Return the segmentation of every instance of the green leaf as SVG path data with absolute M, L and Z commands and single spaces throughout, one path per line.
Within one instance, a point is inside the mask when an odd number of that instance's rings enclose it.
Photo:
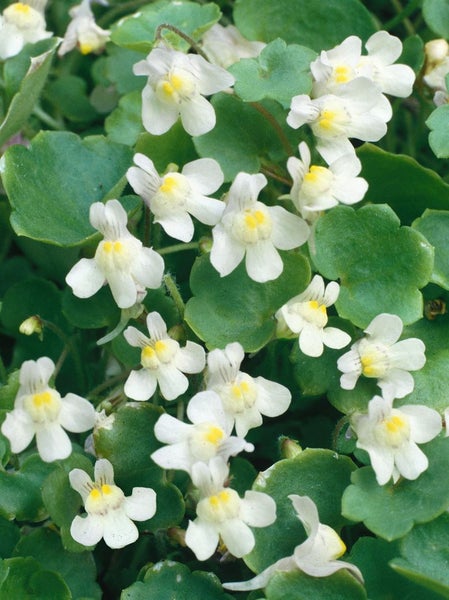
M 343 494 L 342 511 L 344 516 L 354 521 L 363 521 L 367 528 L 377 535 L 389 541 L 402 537 L 410 531 L 415 524 L 427 522 L 439 516 L 449 506 L 449 481 L 446 475 L 449 467 L 449 440 L 445 438 L 438 438 L 420 447 L 429 459 L 429 468 L 415 480 L 400 479 L 395 486 L 391 483 L 382 486 L 378 485 L 372 467 L 364 467 L 354 472 L 351 479 L 352 483 Z
M 20 531 L 18 526 L 14 522 L 8 521 L 3 518 L 0 518 L 0 558 L 7 558 L 11 556 L 12 552 L 20 537 Z
M 87 95 L 87 83 L 83 78 L 72 75 L 66 75 L 58 78 L 47 87 L 46 92 L 46 96 L 49 101 L 53 103 L 65 118 L 76 123 L 89 123 L 99 115 L 91 104 Z
M 403 50 L 401 55 L 396 62 L 399 64 L 408 64 L 417 74 L 422 69 L 424 62 L 425 55 L 424 52 L 424 44 L 422 38 L 417 35 L 411 35 L 403 40 Z
M 445 513 L 437 519 L 429 523 L 415 527 L 401 542 L 401 552 L 402 558 L 394 558 L 390 564 L 393 569 L 408 579 L 445 598 L 449 598 L 449 576 L 447 566 L 449 559 L 449 546 L 448 542 L 449 530 L 449 515 Z
M 99 290 L 100 291 L 90 298 L 85 299 L 81 299 L 73 295 L 70 289 L 66 288 L 63 295 L 62 304 L 62 310 L 64 315 L 73 326 L 84 329 L 92 329 L 105 327 L 114 325 L 119 321 L 121 312 L 113 299 L 109 287 L 105 286 Z
M 397 314 L 407 324 L 418 320 L 422 315 L 423 301 L 419 289 L 425 286 L 431 277 L 433 265 L 433 249 L 421 234 L 408 227 L 400 227 L 399 219 L 388 205 L 368 205 L 356 211 L 349 206 L 337 206 L 319 219 L 315 231 L 316 253 L 313 258 L 319 272 L 330 280 L 341 279 L 340 294 L 336 304 L 339 315 L 350 320 L 359 327 L 365 328 L 375 316 L 383 312 Z
M 424 212 L 423 216 L 415 221 L 412 226 L 426 238 L 434 248 L 435 252 L 435 258 L 433 272 L 431 281 L 437 284 L 447 290 L 449 290 L 449 211 L 438 211 L 429 209 Z
M 229 275 L 222 278 L 212 266 L 207 255 L 196 260 L 191 272 L 190 286 L 194 297 L 189 300 L 186 306 L 185 319 L 194 332 L 210 347 L 224 348 L 228 343 L 239 341 L 247 352 L 259 351 L 272 337 L 276 326 L 273 315 L 279 307 L 305 288 L 310 277 L 310 269 L 307 259 L 299 254 L 283 254 L 284 270 L 276 280 L 262 284 L 249 279 L 243 263 Z
M 386 152 L 377 147 L 370 144 L 365 144 L 356 152 L 362 163 L 362 175 L 370 184 L 364 200 L 369 203 L 382 204 L 387 200 L 389 205 L 396 213 L 404 224 L 411 224 L 414 219 L 421 216 L 426 208 L 449 210 L 449 186 L 435 171 L 423 167 L 412 158 L 404 155 L 397 155 Z
M 123 48 L 111 43 L 106 46 L 108 55 L 106 59 L 105 74 L 108 80 L 114 84 L 118 93 L 123 94 L 127 94 L 136 90 L 141 91 L 146 83 L 145 77 L 135 76 L 133 72 L 133 65 L 145 58 L 146 54 L 141 52 L 136 52 Z
M 38 240 L 62 246 L 71 246 L 83 243 L 93 235 L 94 231 L 89 221 L 89 208 L 94 201 L 101 201 L 118 182 L 125 173 L 132 161 L 132 152 L 130 148 L 110 142 L 99 136 L 88 137 L 82 140 L 72 132 L 44 132 L 38 134 L 33 140 L 29 149 L 19 145 L 9 148 L 5 155 L 5 171 L 2 177 L 4 186 L 12 207 L 11 223 L 17 235 L 23 235 Z
M 176 27 L 195 40 L 199 39 L 203 33 L 219 20 L 221 13 L 217 5 L 212 3 L 201 5 L 183 0 L 170 1 L 166 0 L 160 0 L 145 7 L 135 14 L 121 19 L 112 32 L 111 40 L 119 46 L 141 52 L 150 52 L 154 44 L 156 32 L 159 25 L 164 24 L 169 24 Z M 186 51 L 189 47 L 188 43 L 175 33 L 163 29 L 162 34 L 163 39 L 167 41 L 170 46 L 177 50 Z
M 424 0 L 422 10 L 423 16 L 427 24 L 433 32 L 442 37 L 449 38 L 449 0 Z
M 438 107 L 434 110 L 426 121 L 426 125 L 431 129 L 429 136 L 429 145 L 438 158 L 445 158 L 449 157 L 449 105 L 445 104 Z
M 363 600 L 367 598 L 366 592 L 361 583 L 357 581 L 353 575 L 346 571 L 341 570 L 332 575 L 325 577 L 313 577 L 299 571 L 283 573 L 279 572 L 275 574 L 266 588 L 265 592 L 267 600 L 312 600 L 344 600 L 348 599 L 355 600 Z
M 276 39 L 265 47 L 257 58 L 242 59 L 230 67 L 230 71 L 236 78 L 234 88 L 238 96 L 246 102 L 256 102 L 268 98 L 279 101 L 285 108 L 289 107 L 293 96 L 300 94 L 307 94 L 311 91 L 312 81 L 310 70 L 310 62 L 316 58 L 316 53 L 308 48 L 297 45 L 288 45 L 281 39 Z
M 203 598 L 209 600 L 230 600 L 231 596 L 225 593 L 218 578 L 213 573 L 202 571 L 190 572 L 185 565 L 171 561 L 162 561 L 147 569 L 143 582 L 137 582 L 121 592 L 120 600 L 146 600 L 153 597 L 159 600 L 190 600 Z
M 97 575 L 95 564 L 91 553 L 74 554 L 64 549 L 57 533 L 47 528 L 41 528 L 33 531 L 21 539 L 15 550 L 15 556 L 30 557 L 35 559 L 43 569 L 58 573 L 70 589 L 72 600 L 87 598 L 92 600 L 101 598 L 101 590 L 95 580 Z
M 118 107 L 105 119 L 105 129 L 109 139 L 115 142 L 133 146 L 136 142 L 143 129 L 141 112 L 142 110 L 141 91 L 133 91 L 121 98 Z
M 157 136 L 146 133 L 142 134 L 138 139 L 135 150 L 150 157 L 159 173 L 163 173 L 171 162 L 180 166 L 198 158 L 190 135 L 185 132 L 179 120 L 169 131 L 164 134 Z
M 11 137 L 21 130 L 31 113 L 39 97 L 48 75 L 50 68 L 53 55 L 59 42 L 56 37 L 45 45 L 50 47 L 41 54 L 34 56 L 27 57 L 27 72 L 23 75 L 19 89 L 12 99 L 7 112 L 6 116 L 0 125 L 0 147 Z
M 268 157 L 272 154 L 277 158 L 285 153 L 278 135 L 277 127 L 281 127 L 274 116 L 271 117 L 277 125 L 275 129 L 270 123 L 255 107 L 243 102 L 236 96 L 224 93 L 218 93 L 211 99 L 215 110 L 217 122 L 213 130 L 201 136 L 194 138 L 194 144 L 199 156 L 215 158 L 219 162 L 225 177 L 225 181 L 231 181 L 239 171 L 254 173 L 259 171 L 261 164 L 261 159 Z M 244 122 L 245 127 L 241 128 Z
M 392 569 L 399 554 L 399 542 L 389 543 L 383 540 L 371 537 L 360 537 L 351 550 L 351 561 L 362 571 L 366 587 L 370 600 L 384 600 L 396 598 L 405 598 L 409 600 L 424 600 L 422 588 L 406 580 Z M 438 600 L 442 597 L 427 590 L 425 600 Z
M 96 429 L 94 433 L 95 448 L 98 456 L 108 458 L 114 466 L 114 472 L 116 483 L 126 494 L 130 494 L 134 486 L 151 487 L 157 492 L 157 513 L 151 520 L 136 524 L 139 528 L 153 531 L 160 528 L 166 528 L 178 524 L 184 515 L 184 505 L 181 493 L 174 485 L 167 483 L 164 470 L 157 466 L 150 458 L 152 452 L 161 446 L 154 434 L 154 426 L 163 409 L 150 404 L 133 402 L 121 407 L 113 417 L 113 422 L 111 426 Z
M 413 373 L 415 384 L 413 392 L 402 400 L 398 401 L 398 404 L 424 404 L 442 413 L 448 407 L 447 391 L 449 384 L 449 351 L 447 343 L 449 332 L 449 317 L 445 316 L 433 321 L 422 319 L 404 330 L 403 337 L 417 337 L 423 341 L 426 347 L 426 363 L 422 369 Z
M 93 477 L 93 470 L 91 460 L 85 456 L 78 453 L 72 453 L 67 459 L 57 462 L 54 469 L 45 480 L 42 487 L 42 496 L 45 507 L 54 523 L 60 527 L 62 543 L 65 549 L 71 552 L 85 552 L 86 548 L 74 540 L 70 534 L 70 527 L 75 515 L 77 515 L 82 504 L 80 495 L 71 487 L 68 475 L 71 470 L 75 468 L 79 468 L 85 471 Z
M 34 454 L 25 460 L 20 469 L 14 472 L 0 471 L 0 515 L 9 520 L 16 519 L 20 521 L 26 520 L 35 521 L 41 521 L 46 517 L 47 513 L 43 505 L 41 490 L 42 484 L 44 480 L 54 468 L 53 464 L 43 462 L 38 455 Z
M 356 467 L 348 457 L 340 456 L 331 450 L 317 449 L 306 449 L 294 458 L 279 461 L 258 476 L 253 486 L 254 490 L 269 494 L 277 503 L 277 520 L 271 525 L 264 528 L 257 528 L 253 530 L 256 542 L 254 550 L 243 559 L 254 572 L 259 572 L 279 559 L 293 554 L 294 548 L 305 540 L 305 531 L 294 510 L 288 494 L 308 495 L 317 505 L 320 521 L 336 529 L 340 529 L 345 522 L 341 515 L 341 497 L 350 480 L 351 473 Z
M 374 20 L 362 3 L 357 0 L 308 0 L 306 4 L 301 0 L 236 0 L 234 11 L 235 24 L 247 39 L 269 42 L 278 37 L 282 38 L 288 43 L 298 43 L 311 48 L 318 52 L 324 49 L 329 49 L 342 41 L 350 35 L 357 35 L 365 40 L 375 32 Z
M 2 560 L 2 567 L 6 569 L 5 577 L 0 584 L 0 600 L 11 600 L 15 599 L 19 600 L 72 600 L 72 596 L 68 587 L 61 577 L 57 573 L 43 569 L 37 561 L 30 557 L 27 558 L 18 557 Z

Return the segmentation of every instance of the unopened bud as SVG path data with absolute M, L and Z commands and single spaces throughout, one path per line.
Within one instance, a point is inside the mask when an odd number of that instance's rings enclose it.
M 211 252 L 212 246 L 212 239 L 209 237 L 201 237 L 199 241 L 199 250 L 201 254 L 207 254 Z
M 25 335 L 31 336 L 36 333 L 42 341 L 43 326 L 41 319 L 36 315 L 30 317 L 23 321 L 19 327 L 19 332 Z
M 294 440 L 284 436 L 279 439 L 279 444 L 281 457 L 287 459 L 294 458 L 302 452 L 302 449 L 297 440 Z
M 448 56 L 449 52 L 449 45 L 447 41 L 443 39 L 437 39 L 429 41 L 425 45 L 425 52 L 428 65 L 432 67 L 438 64 L 444 60 Z

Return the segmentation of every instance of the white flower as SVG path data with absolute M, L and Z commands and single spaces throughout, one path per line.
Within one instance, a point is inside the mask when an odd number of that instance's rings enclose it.
M 199 462 L 208 463 L 212 458 L 219 456 L 226 462 L 230 456 L 234 456 L 242 451 L 252 452 L 255 447 L 240 437 L 231 436 L 232 425 L 226 417 L 219 396 L 213 391 L 198 392 L 189 402 L 187 409 L 187 415 L 192 424 L 185 423 L 167 414 L 162 414 L 156 423 L 154 429 L 155 435 L 158 440 L 168 445 L 155 451 L 152 455 L 152 459 L 161 467 L 167 469 L 179 469 L 192 473 L 193 466 Z
M 45 2 L 41 2 L 29 0 L 24 2 L 15 2 L 5 8 L 0 18 L 0 59 L 4 60 L 10 57 L 17 55 L 27 43 L 34 43 L 52 36 L 51 32 L 46 31 L 46 25 L 44 15 Z
M 337 363 L 338 369 L 344 373 L 340 379 L 340 384 L 343 389 L 352 390 L 361 374 L 370 378 L 376 378 L 385 398 L 389 399 L 402 398 L 412 392 L 414 387 L 414 380 L 409 371 L 419 370 L 424 366 L 426 359 L 424 354 L 426 345 L 419 339 L 414 337 L 397 342 L 403 330 L 403 323 L 397 315 L 382 313 L 374 318 L 365 330 L 366 336 L 355 343 L 348 352 L 339 358 Z
M 313 577 L 325 577 L 332 574 L 341 569 L 346 569 L 352 572 L 356 578 L 363 582 L 363 577 L 360 571 L 355 565 L 337 559 L 345 553 L 346 546 L 336 532 L 330 527 L 319 522 L 318 509 L 309 496 L 289 495 L 298 517 L 302 523 L 308 537 L 304 542 L 296 547 L 292 556 L 283 558 L 267 568 L 254 578 L 246 582 L 223 583 L 223 588 L 235 591 L 246 591 L 266 587 L 270 579 L 278 572 L 286 572 L 299 570 Z
M 279 206 L 268 206 L 257 200 L 258 195 L 268 182 L 262 173 L 252 175 L 240 172 L 232 184 L 226 199 L 226 207 L 221 220 L 212 230 L 213 244 L 210 255 L 211 263 L 222 277 L 232 272 L 245 257 L 246 269 L 250 278 L 258 282 L 264 282 L 275 279 L 282 273 L 283 267 L 282 260 L 276 248 L 283 250 L 290 250 L 303 244 L 308 238 L 309 228 L 305 221 Z
M 212 62 L 224 68 L 226 68 L 244 58 L 250 58 L 257 57 L 266 45 L 265 43 L 256 41 L 250 41 L 243 37 L 239 30 L 234 25 L 229 25 L 225 27 L 216 23 L 203 35 L 202 42 L 202 48 Z
M 362 200 L 368 188 L 368 184 L 366 180 L 358 176 L 361 170 L 361 164 L 354 152 L 342 156 L 331 164 L 328 168 L 311 164 L 311 156 L 309 148 L 305 142 L 300 142 L 299 149 L 301 159 L 290 157 L 287 162 L 287 168 L 293 180 L 293 184 L 289 196 L 302 217 L 308 220 L 313 219 L 316 214 L 333 207 L 340 203 L 348 205 L 354 204 Z
M 401 475 L 407 479 L 414 480 L 428 468 L 428 460 L 425 454 L 418 448 L 417 444 L 426 443 L 438 435 L 442 428 L 441 418 L 438 412 L 425 406 L 417 405 L 405 405 L 396 409 L 392 407 L 392 401 L 376 395 L 368 404 L 368 414 L 361 414 L 357 413 L 351 417 L 351 427 L 357 436 L 357 447 L 368 452 L 379 485 L 385 485 L 392 477 L 395 484 Z
M 189 521 L 185 538 L 186 545 L 192 549 L 198 560 L 206 560 L 214 553 L 220 538 L 232 555 L 239 558 L 249 553 L 255 545 L 255 539 L 250 527 L 265 527 L 272 524 L 276 518 L 276 506 L 274 500 L 266 494 L 253 491 L 246 491 L 243 499 L 239 497 L 236 491 L 224 485 L 229 473 L 228 467 L 219 456 L 210 461 L 209 466 L 199 462 L 193 467 L 192 478 L 194 484 L 200 489 L 201 498 L 197 506 L 197 518 L 193 521 Z
M 220 166 L 214 159 L 206 158 L 195 160 L 185 165 L 181 173 L 175 172 L 169 172 L 161 177 L 156 170 L 152 161 L 141 153 L 134 155 L 134 162 L 137 166 L 130 167 L 127 172 L 127 178 L 136 193 L 140 195 L 148 205 L 154 217 L 154 221 L 161 224 L 167 234 L 177 239 L 187 242 L 193 238 L 194 228 L 190 214 L 197 218 L 200 222 L 210 225 L 215 225 L 220 219 L 225 207 L 224 202 L 206 196 L 216 191 L 222 185 L 224 177 Z
M 423 80 L 425 84 L 435 90 L 446 93 L 445 77 L 449 72 L 449 45 L 447 41 L 443 39 L 436 39 L 430 41 L 425 44 L 426 63 L 425 74 Z
M 402 52 L 402 43 L 399 38 L 391 35 L 385 31 L 378 31 L 369 38 L 365 45 L 368 53 L 365 57 L 361 52 L 361 39 L 356 36 L 351 36 L 347 38 L 339 45 L 328 51 L 322 51 L 319 57 L 311 63 L 311 70 L 314 78 L 313 93 L 315 97 L 330 93 L 339 94 L 339 88 L 358 77 L 365 77 L 373 81 L 382 93 L 400 97 L 408 97 L 412 92 L 415 75 L 410 66 L 402 64 L 392 64 L 398 59 Z
M 292 98 L 291 109 L 287 117 L 287 124 L 296 129 L 308 122 L 317 138 L 317 150 L 329 165 L 342 156 L 355 151 L 348 138 L 355 138 L 365 141 L 378 141 L 387 131 L 386 123 L 392 116 L 391 105 L 372 81 L 364 77 L 360 77 L 351 81 L 340 88 L 338 95 L 328 94 L 312 100 L 308 95 L 299 95 Z
M 164 47 L 153 48 L 146 59 L 135 64 L 133 70 L 135 75 L 144 75 L 148 77 L 148 81 L 142 92 L 142 117 L 144 126 L 147 131 L 155 135 L 161 135 L 170 129 L 180 116 L 184 128 L 191 136 L 199 136 L 213 129 L 216 121 L 215 112 L 212 106 L 203 96 L 213 94 L 232 86 L 234 82 L 234 77 L 224 69 L 208 62 L 199 55 L 187 54 Z
M 81 298 L 87 298 L 93 296 L 107 281 L 115 301 L 120 308 L 130 308 L 140 301 L 145 294 L 145 288 L 158 288 L 161 284 L 164 267 L 164 263 L 162 257 L 152 249 L 143 247 L 141 242 L 127 230 L 127 215 L 125 210 L 117 200 L 109 200 L 105 205 L 100 202 L 93 203 L 90 208 L 90 223 L 103 234 L 104 240 L 99 243 L 94 258 L 90 259 L 83 258 L 73 267 L 66 277 L 67 284 L 72 287 L 74 295 Z
M 150 337 L 146 336 L 134 327 L 128 327 L 123 333 L 129 345 L 141 348 L 141 360 L 142 370 L 132 370 L 124 386 L 125 394 L 131 399 L 141 401 L 148 400 L 154 393 L 158 383 L 162 396 L 167 400 L 173 400 L 186 391 L 188 387 L 188 380 L 184 373 L 192 374 L 201 372 L 205 365 L 205 353 L 203 348 L 198 344 L 187 340 L 185 348 L 180 348 L 179 343 L 168 336 L 166 325 L 159 313 L 153 312 L 147 315 L 146 322 Z
M 156 511 L 156 494 L 153 489 L 144 487 L 134 487 L 131 496 L 125 497 L 124 493 L 114 482 L 113 467 L 107 459 L 100 459 L 95 464 L 95 481 L 93 482 L 86 472 L 80 469 L 73 469 L 69 474 L 71 487 L 81 495 L 87 515 L 75 517 L 71 525 L 70 532 L 74 540 L 86 546 L 96 545 L 103 537 L 106 544 L 111 548 L 118 549 L 134 542 L 138 539 L 139 532 L 133 521 L 144 521 L 153 517 Z
M 64 38 L 58 52 L 60 56 L 65 54 L 77 46 L 82 54 L 88 54 L 92 52 L 96 52 L 103 49 L 110 36 L 110 31 L 101 29 L 96 23 L 94 15 L 91 9 L 91 0 L 84 0 L 79 4 L 74 6 L 68 11 L 72 19 L 69 24 L 65 33 Z
M 289 407 L 291 400 L 291 393 L 286 387 L 280 384 L 266 379 L 260 376 L 255 378 L 239 370 L 244 354 L 243 347 L 237 342 L 226 345 L 225 350 L 215 349 L 209 353 L 207 359 L 208 369 L 207 388 L 217 393 L 221 400 L 224 411 L 231 423 L 231 428 L 235 424 L 236 434 L 243 438 L 249 429 L 260 426 L 262 422 L 262 415 L 273 417 L 283 414 Z
M 92 428 L 95 422 L 95 411 L 92 405 L 85 399 L 70 392 L 63 399 L 57 391 L 49 386 L 49 381 L 55 369 L 53 361 L 47 357 L 41 357 L 36 361 L 32 360 L 26 361 L 22 364 L 19 377 L 20 385 L 12 412 L 8 413 L 0 429 L 10 442 L 12 452 L 19 453 L 29 446 L 34 436 L 36 436 L 37 449 L 43 461 L 50 462 L 55 460 L 68 458 L 72 451 L 71 441 L 64 429 L 77 433 L 86 431 Z
M 339 349 L 345 346 L 351 341 L 351 337 L 345 332 L 337 328 L 331 327 L 325 327 L 328 321 L 327 308 L 335 303 L 339 295 L 340 287 L 337 282 L 332 281 L 325 287 L 323 278 L 319 275 L 315 275 L 308 287 L 300 294 L 290 300 L 278 310 L 275 316 L 279 322 L 278 328 L 281 334 L 285 325 L 294 333 L 299 335 L 299 347 L 304 354 L 313 357 L 321 356 L 324 350 L 323 345 L 335 349 Z

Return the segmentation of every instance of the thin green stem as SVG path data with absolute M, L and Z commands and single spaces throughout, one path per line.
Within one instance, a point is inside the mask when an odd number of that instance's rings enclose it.
M 421 0 L 410 0 L 407 5 L 403 8 L 399 0 L 391 0 L 393 6 L 397 13 L 398 14 L 394 17 L 383 26 L 383 30 L 389 31 L 395 28 L 399 24 L 403 23 L 405 28 L 410 35 L 415 34 L 415 29 L 413 25 L 408 17 L 416 10 L 418 9 L 421 3 Z
M 164 248 L 158 249 L 158 253 L 162 255 L 172 254 L 178 252 L 190 250 L 194 250 L 199 248 L 199 242 L 191 242 L 189 243 L 183 243 L 171 245 Z
M 264 166 L 262 167 L 261 167 L 260 171 L 269 177 L 276 180 L 290 187 L 292 186 L 292 180 L 288 178 L 282 176 L 278 174 Z
M 87 396 L 93 398 L 97 396 L 105 390 L 124 380 L 124 379 L 128 377 L 130 371 L 126 370 L 108 379 L 88 392 Z
M 174 280 L 171 275 L 168 273 L 165 274 L 163 279 L 169 293 L 174 301 L 180 316 L 183 321 L 185 309 L 185 305 L 177 286 Z
M 65 360 L 67 353 L 70 352 L 73 358 L 78 377 L 83 388 L 85 384 L 84 370 L 83 370 L 81 358 L 73 342 L 55 323 L 51 322 L 39 317 L 42 323 L 43 327 L 48 329 L 54 333 L 63 342 L 64 346 L 67 351 L 64 356 L 64 349 L 60 359 L 63 355 L 63 360 Z
M 33 114 L 41 121 L 52 129 L 59 131 L 66 130 L 66 128 L 63 122 L 52 117 L 47 113 L 40 107 L 36 105 L 33 110 Z
M 162 23 L 164 24 L 159 25 L 156 31 L 155 38 L 156 42 L 159 41 L 164 41 L 162 37 L 162 30 L 166 29 L 175 33 L 189 44 L 191 48 L 193 48 L 198 55 L 202 56 L 205 60 L 209 62 L 207 55 L 203 52 L 202 48 L 197 44 L 195 40 L 175 26 L 167 23 Z
M 250 105 L 258 111 L 270 124 L 276 133 L 287 156 L 291 156 L 295 153 L 291 145 L 280 124 L 275 118 L 264 106 L 257 102 L 251 102 Z
M 54 369 L 53 377 L 56 378 L 68 354 L 68 347 L 66 346 L 65 345 L 61 353 L 55 366 L 55 371 Z

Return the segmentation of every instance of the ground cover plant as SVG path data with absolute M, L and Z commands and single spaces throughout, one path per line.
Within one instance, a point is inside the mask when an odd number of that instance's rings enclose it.
M 0 5 L 0 599 L 190 598 L 259 600 L 434 599 L 449 597 L 449 440 L 446 432 L 449 407 L 449 188 L 446 165 L 449 154 L 449 3 L 445 0 L 246 0 L 188 1 L 30 0 Z

